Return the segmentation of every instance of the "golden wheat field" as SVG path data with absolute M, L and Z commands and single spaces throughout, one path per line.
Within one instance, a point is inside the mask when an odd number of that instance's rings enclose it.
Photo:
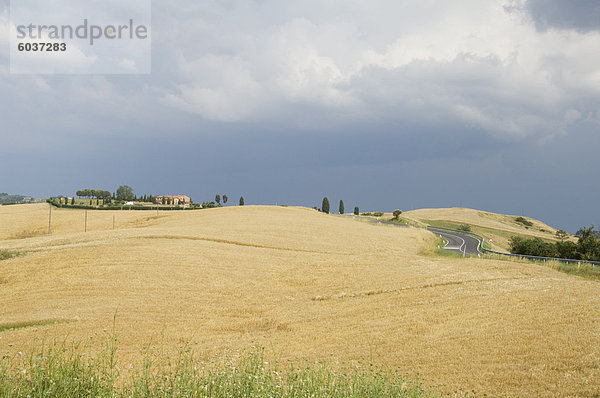
M 495 396 L 597 396 L 600 392 L 600 284 L 537 265 L 473 258 L 437 257 L 435 236 L 421 229 L 374 225 L 302 208 L 247 206 L 180 212 L 88 211 L 88 233 L 84 232 L 84 211 L 53 209 L 51 235 L 47 236 L 48 206 L 40 205 L 0 206 L 0 249 L 22 252 L 20 256 L 0 262 L 0 325 L 51 321 L 56 323 L 0 331 L 0 355 L 18 355 L 44 339 L 67 338 L 74 341 L 99 341 L 111 330 L 115 313 L 119 362 L 124 368 L 139 363 L 145 349 L 173 352 L 187 346 L 205 361 L 224 353 L 236 353 L 259 343 L 266 348 L 267 356 L 281 360 L 303 358 L 346 364 L 368 361 L 420 375 L 427 384 L 449 394 L 459 389 Z

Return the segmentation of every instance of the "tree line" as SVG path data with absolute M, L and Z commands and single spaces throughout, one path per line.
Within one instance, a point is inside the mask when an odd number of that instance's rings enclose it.
M 578 238 L 576 243 L 572 241 L 568 240 L 568 234 L 562 230 L 556 231 L 557 242 L 553 243 L 545 241 L 538 237 L 532 238 L 527 238 L 520 236 L 514 236 L 509 239 L 509 249 L 512 254 L 518 254 L 545 257 L 549 257 L 589 261 L 600 261 L 600 240 L 598 237 L 598 231 L 594 231 L 594 225 L 587 228 L 583 227 L 577 233 Z
M 322 201 L 321 208 L 313 207 L 313 209 L 329 214 L 330 212 L 330 203 L 328 198 L 324 197 Z M 340 200 L 338 208 L 338 213 L 341 214 L 345 214 L 345 206 L 343 200 Z M 359 207 L 355 205 L 354 210 L 354 215 L 359 215 Z
M 87 189 L 82 189 L 84 190 L 80 190 L 76 191 L 76 195 L 79 197 L 89 198 L 104 199 L 110 199 L 112 196 L 111 192 L 105 190 Z

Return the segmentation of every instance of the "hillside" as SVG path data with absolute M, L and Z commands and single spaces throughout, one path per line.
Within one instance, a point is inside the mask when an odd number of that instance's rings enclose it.
M 402 214 L 405 219 L 431 225 L 453 228 L 457 228 L 462 224 L 466 224 L 470 225 L 472 231 L 485 237 L 487 242 L 492 239 L 491 249 L 502 251 L 508 251 L 508 241 L 511 236 L 516 235 L 535 237 L 539 237 L 546 240 L 555 240 L 556 229 L 553 228 L 538 220 L 532 219 L 528 217 L 522 217 L 533 225 L 529 226 L 517 221 L 518 216 L 499 214 L 464 208 L 442 208 L 440 209 L 421 209 L 409 211 Z
M 218 354 L 239 352 L 259 343 L 266 348 L 266 355 L 281 362 L 295 358 L 320 359 L 340 365 L 372 362 L 392 368 L 397 366 L 410 375 L 419 373 L 426 383 L 450 393 L 459 389 L 497 396 L 590 396 L 600 391 L 600 284 L 554 271 L 547 267 L 485 259 L 435 257 L 436 236 L 421 229 L 377 225 L 323 214 L 309 209 L 257 206 L 219 208 L 188 212 L 88 211 L 88 233 L 84 233 L 84 210 L 53 209 L 52 215 L 53 235 L 47 236 L 48 205 L 0 206 L 0 249 L 23 254 L 0 262 L 0 356 L 16 357 L 36 344 L 56 338 L 83 341 L 90 350 L 97 349 L 112 327 L 114 314 L 119 345 L 117 357 L 124 378 L 131 366 L 138 369 L 145 351 L 174 354 L 183 348 L 193 349 L 199 359 L 208 361 Z M 495 221 L 472 212 L 471 220 L 489 224 Z M 424 217 L 439 218 L 435 213 L 422 213 Z
M 0 204 L 7 204 L 20 203 L 18 204 L 27 203 L 36 203 L 43 202 L 43 200 L 39 199 L 32 198 L 31 196 L 23 195 L 17 195 L 5 193 L 0 193 Z

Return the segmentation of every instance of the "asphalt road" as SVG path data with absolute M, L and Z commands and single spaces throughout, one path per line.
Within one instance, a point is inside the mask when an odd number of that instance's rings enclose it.
M 464 235 L 450 231 L 442 230 L 430 226 L 427 229 L 437 235 L 442 237 L 448 241 L 448 242 L 444 249 L 454 251 L 461 254 L 470 256 L 473 255 L 480 256 L 481 252 L 479 250 L 479 240 L 472 236 L 468 235 Z M 359 217 L 354 215 L 346 214 L 344 216 L 367 221 L 375 223 L 392 225 L 400 227 L 408 227 L 405 225 L 364 217 Z
M 461 254 L 468 255 L 480 255 L 479 249 L 479 240 L 472 236 L 468 235 L 464 235 L 457 233 L 443 230 L 435 229 L 435 227 L 428 227 L 428 231 L 429 230 L 437 235 L 442 237 L 447 240 L 447 244 L 443 249 L 454 251 Z

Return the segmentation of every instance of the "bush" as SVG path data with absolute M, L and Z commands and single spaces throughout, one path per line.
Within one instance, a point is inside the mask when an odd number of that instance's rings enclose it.
M 540 238 L 536 237 L 531 239 L 518 236 L 512 236 L 509 241 L 509 247 L 512 254 L 517 254 L 546 257 L 557 257 L 558 255 L 553 244 L 544 241 Z
M 380 212 L 375 212 L 374 211 L 373 216 L 377 217 L 381 217 L 385 214 L 384 213 L 379 211 Z
M 355 206 L 354 211 L 354 215 L 358 216 L 359 214 L 359 207 L 357 206 Z
M 529 227 L 533 226 L 533 223 L 524 218 L 519 216 L 520 217 L 516 217 L 515 220 L 516 222 L 521 224 L 527 227 Z
M 459 226 L 458 229 L 459 230 L 467 232 L 471 232 L 471 226 L 467 224 L 463 224 Z

